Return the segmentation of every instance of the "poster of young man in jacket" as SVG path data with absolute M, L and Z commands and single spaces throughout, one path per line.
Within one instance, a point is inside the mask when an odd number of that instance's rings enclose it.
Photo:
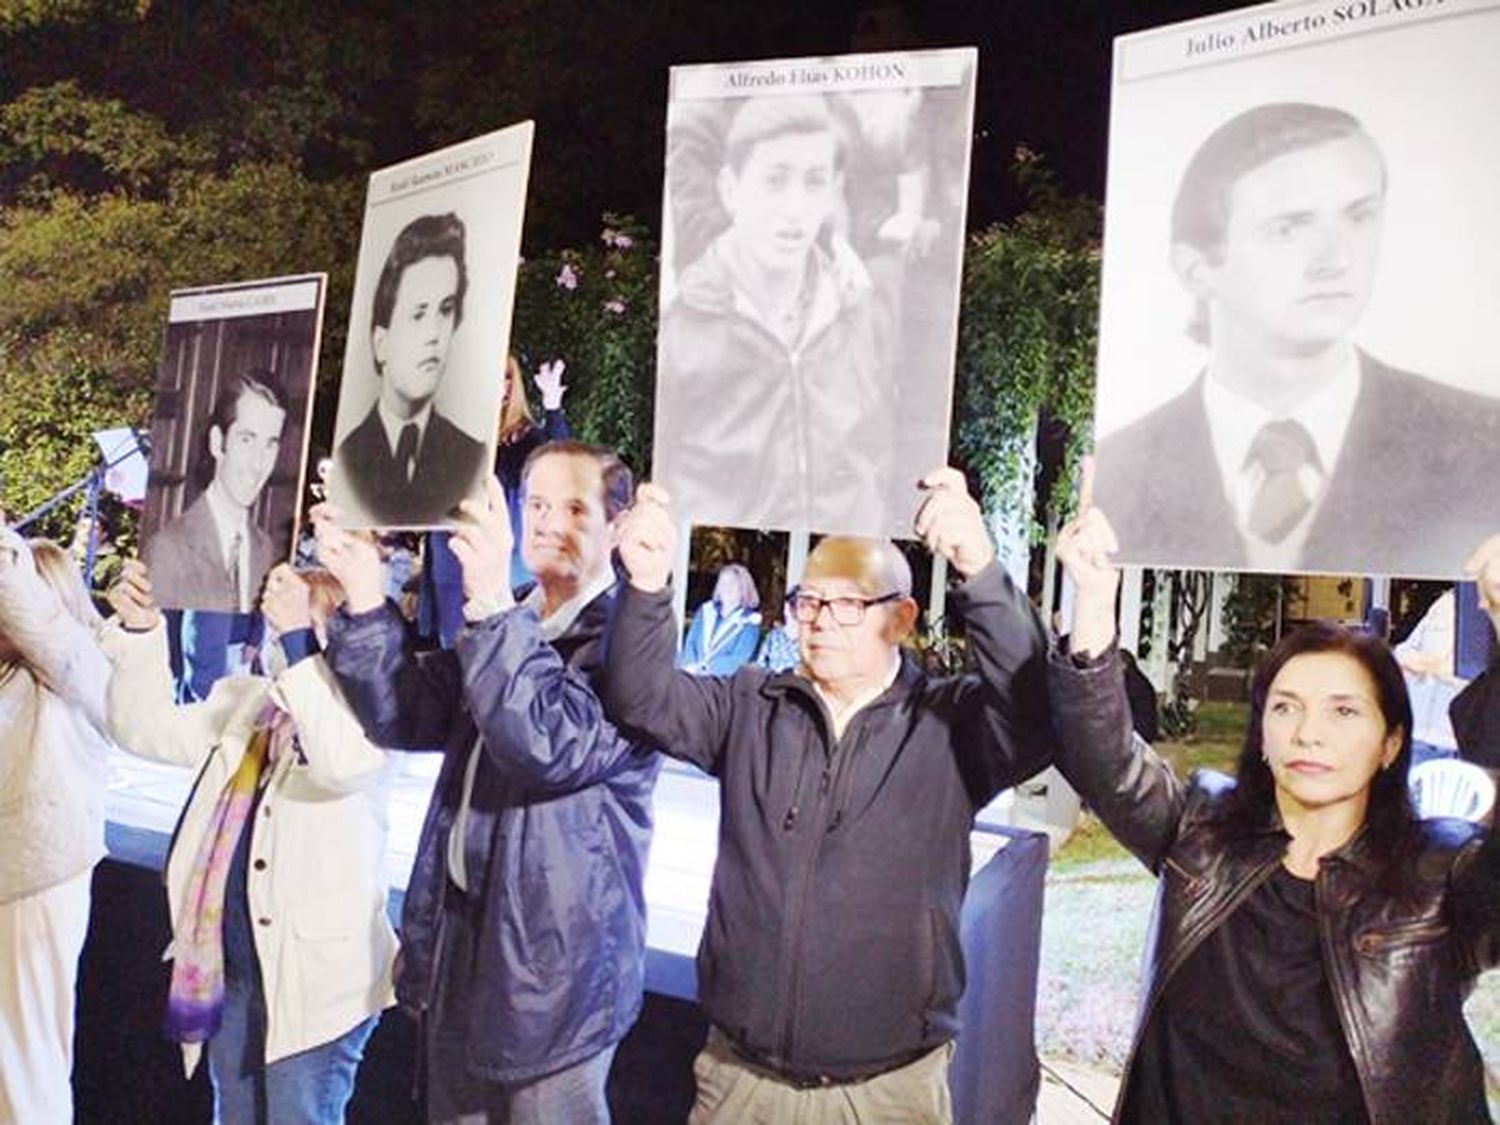
M 1096 410 L 1101 504 L 1114 522 L 1124 562 L 1170 567 L 1457 578 L 1465 553 L 1494 525 L 1497 509 L 1486 456 L 1500 439 L 1500 256 L 1474 249 L 1499 244 L 1500 138 L 1488 117 L 1500 94 L 1493 53 L 1500 40 L 1500 2 L 1458 4 L 1292 3 L 1260 6 L 1123 37 L 1116 42 Z
M 885 535 L 906 533 L 917 504 L 916 479 L 946 454 L 956 330 L 976 52 L 958 49 L 672 68 L 670 81 L 655 436 L 656 477 L 676 496 L 679 513 L 696 524 Z
M 957 926 L 969 874 L 969 836 L 976 812 L 998 792 L 1045 768 L 1054 752 L 1044 684 L 1047 635 L 1038 614 L 999 565 L 978 506 L 955 469 L 927 474 L 914 532 L 965 579 L 948 604 L 963 617 L 977 672 L 930 678 L 900 646 L 916 621 L 909 565 L 890 541 L 829 536 L 812 551 L 791 606 L 799 622 L 800 666 L 783 674 L 748 665 L 730 676 L 699 676 L 674 668 L 677 630 L 668 583 L 678 536 L 665 491 L 645 484 L 620 529 L 620 557 L 629 575 L 611 628 L 603 684 L 606 712 L 623 729 L 699 766 L 720 782 L 720 840 L 698 964 L 698 995 L 713 1028 L 695 1067 L 699 1090 L 691 1125 L 723 1125 L 743 1121 L 952 1121 L 947 1076 L 964 976 Z
M 337 511 L 314 511 L 320 560 L 346 585 L 346 610 L 331 623 L 328 660 L 369 737 L 392 749 L 441 749 L 444 758 L 420 839 L 403 909 L 403 957 L 396 984 L 400 1003 L 421 1014 L 427 1115 L 432 1121 L 483 1119 L 528 1125 L 608 1123 L 605 1082 L 616 1046 L 634 1022 L 642 1003 L 645 943 L 644 872 L 652 823 L 651 796 L 660 760 L 650 746 L 623 736 L 608 722 L 591 685 L 600 665 L 603 630 L 614 604 L 616 581 L 610 561 L 616 517 L 630 501 L 631 473 L 614 454 L 581 443 L 557 442 L 536 449 L 523 468 L 522 557 L 538 581 L 513 595 L 509 582 L 512 535 L 503 490 L 492 478 L 483 500 L 465 500 L 450 545 L 463 570 L 466 626 L 451 649 L 415 653 L 411 631 L 385 596 L 381 564 L 370 539 L 337 528 Z

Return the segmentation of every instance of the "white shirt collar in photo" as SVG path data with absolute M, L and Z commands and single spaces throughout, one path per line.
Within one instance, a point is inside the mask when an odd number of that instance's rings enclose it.
M 383 399 L 378 399 L 377 404 L 377 413 L 386 436 L 392 457 L 396 454 L 401 433 L 407 424 L 414 423 L 418 426 L 418 435 L 417 450 L 420 451 L 427 427 L 432 413 L 433 405 L 430 400 L 413 418 L 401 419 L 389 412 Z
M 250 589 L 250 525 L 248 509 L 236 506 L 225 497 L 215 480 L 203 493 L 217 532 L 220 558 L 224 560 L 226 567 L 237 561 L 238 612 L 248 612 L 253 593 Z M 237 559 L 231 560 L 229 551 L 237 538 L 238 542 Z
M 563 603 L 549 616 L 542 617 L 544 594 L 540 582 L 534 585 L 521 604 L 533 610 L 540 619 L 540 630 L 545 640 L 553 642 L 565 633 L 588 605 L 614 585 L 615 575 L 612 567 L 606 562 L 599 574 L 590 582 L 584 585 L 574 597 Z
M 1321 506 L 1329 478 L 1341 452 L 1361 384 L 1359 354 L 1351 347 L 1345 360 L 1329 383 L 1285 415 L 1276 414 L 1214 379 L 1211 368 L 1203 383 L 1203 403 L 1209 426 L 1210 437 L 1226 498 L 1231 503 L 1251 569 L 1280 570 L 1296 568 L 1310 528 Z M 1289 419 L 1300 423 L 1312 438 L 1320 467 L 1304 466 L 1298 478 L 1312 505 L 1297 526 L 1278 543 L 1267 543 L 1248 532 L 1245 526 L 1251 506 L 1266 476 L 1261 464 L 1244 464 L 1250 449 L 1261 428 L 1269 422 Z

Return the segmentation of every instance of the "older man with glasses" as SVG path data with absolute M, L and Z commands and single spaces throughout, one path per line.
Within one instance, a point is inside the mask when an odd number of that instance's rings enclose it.
M 970 867 L 969 835 L 975 813 L 999 791 L 1042 769 L 1053 754 L 1043 670 L 1048 639 L 1038 615 L 998 564 L 980 512 L 956 470 L 942 469 L 927 476 L 915 532 L 965 579 L 949 603 L 963 616 L 977 673 L 931 678 L 900 649 L 917 616 L 906 559 L 887 541 L 829 537 L 815 547 L 791 604 L 799 631 L 800 664 L 787 673 L 746 666 L 729 677 L 696 677 L 673 669 L 677 630 L 667 586 L 677 538 L 662 489 L 644 484 L 620 528 L 619 554 L 629 575 L 611 631 L 602 694 L 607 712 L 620 727 L 698 765 L 720 779 L 720 837 L 707 923 L 698 959 L 700 999 L 713 1026 L 695 1067 L 698 1090 L 691 1125 L 747 1121 L 854 1122 L 948 1122 L 953 1118 L 946 1079 L 964 976 L 957 927 Z

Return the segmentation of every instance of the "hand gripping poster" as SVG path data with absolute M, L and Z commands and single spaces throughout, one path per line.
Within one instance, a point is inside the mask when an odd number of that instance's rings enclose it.
M 946 462 L 977 55 L 970 49 L 672 67 L 669 94 L 653 476 L 670 490 L 677 514 L 698 525 L 909 536 L 920 476 Z
M 255 609 L 265 575 L 277 562 L 289 559 L 302 482 L 327 275 L 310 274 L 172 291 L 158 373 L 141 549 L 157 603 L 164 608 L 237 613 Z
M 529 121 L 372 173 L 368 190 L 336 419 L 329 496 L 344 526 L 414 529 L 452 526 L 460 501 L 481 492 L 494 460 L 496 423 L 500 414 L 533 131 Z
M 1115 44 L 1096 420 L 1097 501 L 1118 532 L 1125 562 L 1188 568 L 1456 577 L 1468 552 L 1500 524 L 1500 495 L 1487 468 L 1500 441 L 1500 136 L 1493 119 L 1500 97 L 1500 4 L 1493 0 L 1314 0 L 1265 5 L 1122 37 Z

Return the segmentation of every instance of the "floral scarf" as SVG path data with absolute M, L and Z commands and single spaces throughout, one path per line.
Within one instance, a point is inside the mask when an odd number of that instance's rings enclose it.
M 224 970 L 223 912 L 231 864 L 260 787 L 291 744 L 294 728 L 290 716 L 268 699 L 257 717 L 249 742 L 236 770 L 219 796 L 190 875 L 183 913 L 174 935 L 172 972 L 164 1031 L 171 1040 L 187 1043 L 207 1041 L 219 1030 L 225 993 Z

